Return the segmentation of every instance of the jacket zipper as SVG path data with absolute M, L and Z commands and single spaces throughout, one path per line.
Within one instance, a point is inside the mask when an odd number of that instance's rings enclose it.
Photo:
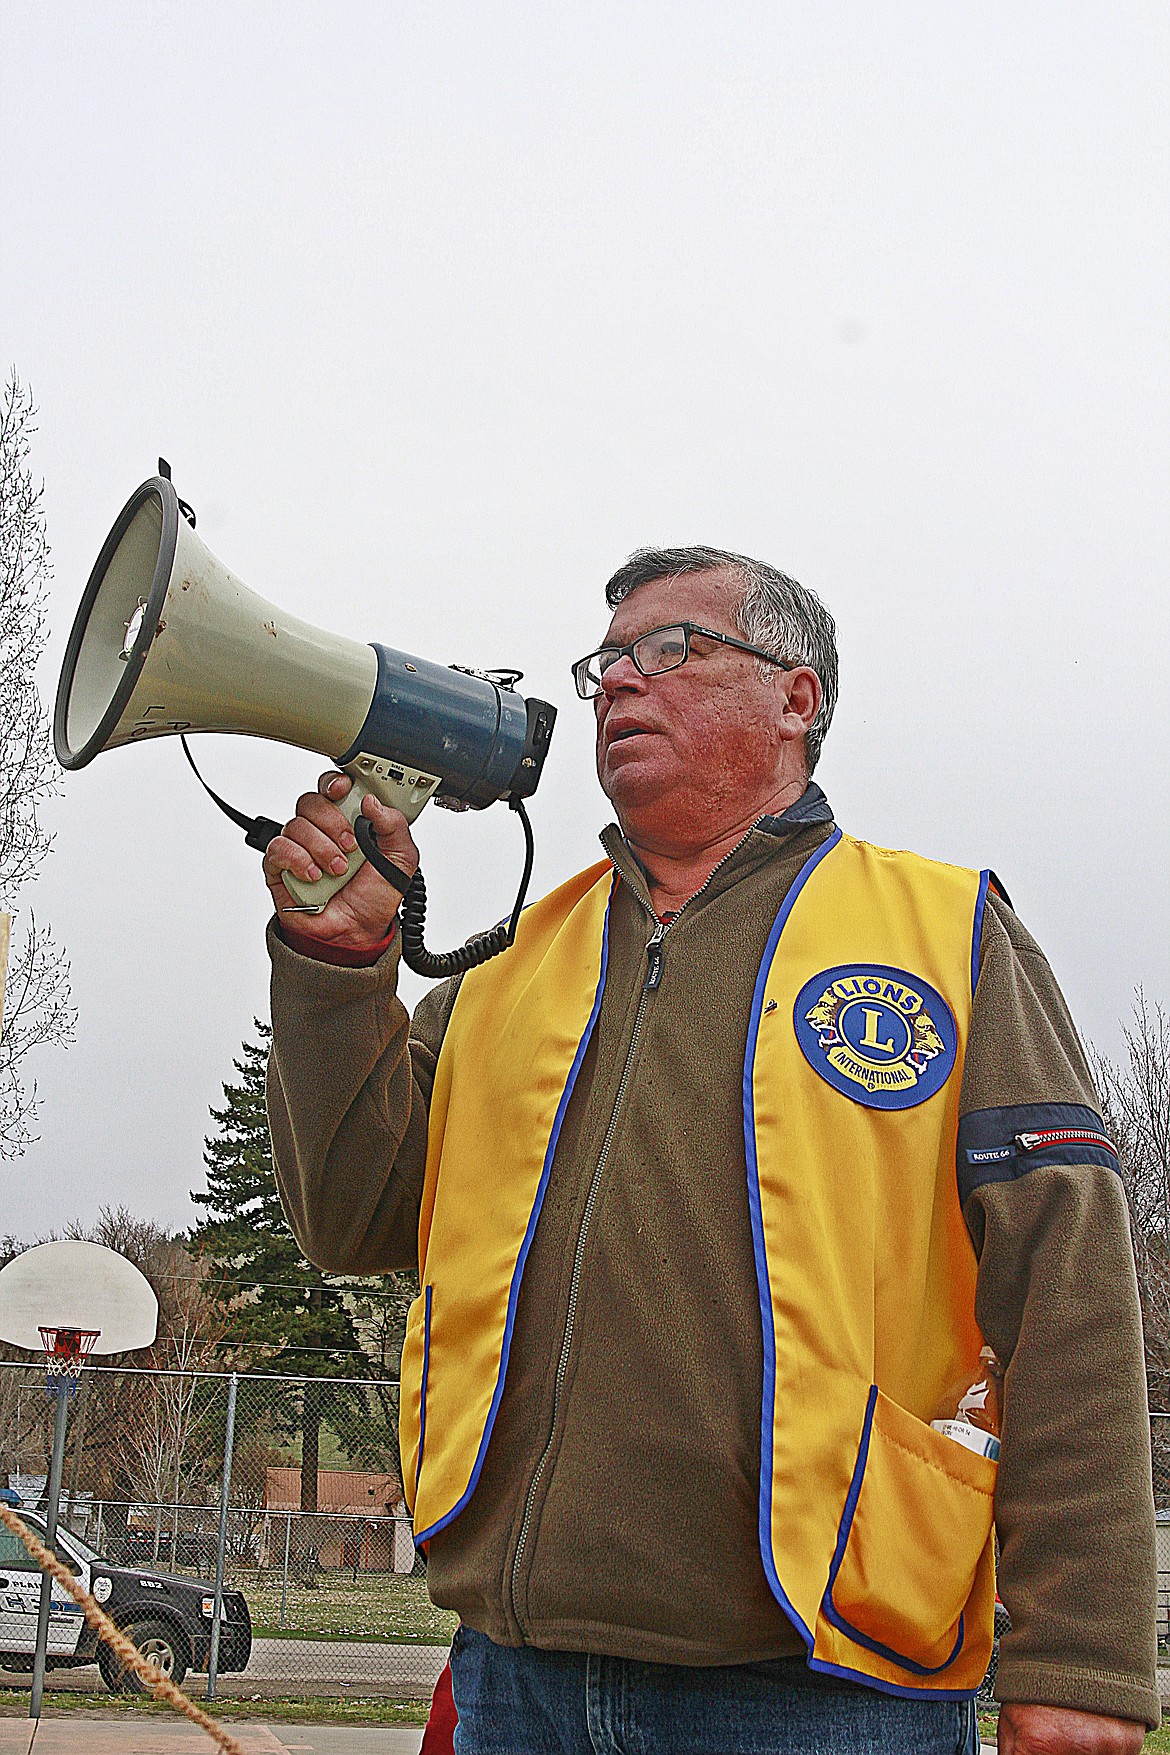
M 710 872 L 706 880 L 669 922 L 660 921 L 648 904 L 637 898 L 645 913 L 654 921 L 654 928 L 646 946 L 647 972 L 642 984 L 638 1010 L 610 1118 L 590 1185 L 575 1247 L 567 1311 L 554 1386 L 554 1401 L 548 1441 L 538 1461 L 530 1483 L 511 1571 L 512 1612 L 518 1626 L 522 1624 L 516 1605 L 518 1580 L 540 1482 L 555 1445 L 559 1411 L 573 1336 L 587 1237 L 601 1182 L 610 1153 L 650 997 L 661 983 L 664 959 L 663 942 L 673 923 L 704 893 L 717 874 L 744 844 L 747 834 Z
M 559 1411 L 573 1334 L 587 1237 L 602 1178 L 608 1159 L 651 993 L 660 983 L 662 964 L 662 941 L 668 929 L 666 924 L 658 921 L 647 945 L 648 971 L 643 983 L 638 1009 L 613 1108 L 588 1193 L 575 1247 L 567 1311 L 554 1387 L 554 1401 L 549 1437 L 531 1480 L 513 1562 L 511 1588 L 513 1614 L 519 1626 L 516 1598 L 519 1573 L 541 1478 L 555 1443 Z
M 1101 1147 L 1109 1151 L 1113 1156 L 1117 1156 L 1117 1149 L 1111 1140 L 1102 1133 L 1091 1130 L 1068 1128 L 1058 1128 L 1019 1133 L 1015 1137 L 1015 1143 L 1023 1152 L 1034 1152 L 1060 1145 L 1088 1145 Z

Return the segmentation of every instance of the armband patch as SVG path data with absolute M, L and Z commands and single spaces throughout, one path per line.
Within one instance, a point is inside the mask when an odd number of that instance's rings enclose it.
M 1043 1103 L 974 1110 L 960 1118 L 956 1154 L 960 1197 L 963 1202 L 978 1188 L 988 1183 L 1014 1180 L 1036 1169 L 1057 1166 L 1099 1166 L 1117 1171 L 1120 1167 L 1118 1155 L 1099 1114 L 1088 1106 L 1062 1103 Z

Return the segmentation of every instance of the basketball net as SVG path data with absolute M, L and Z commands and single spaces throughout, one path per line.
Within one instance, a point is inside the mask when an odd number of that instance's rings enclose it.
M 46 1362 L 46 1386 L 49 1394 L 54 1397 L 63 1390 L 71 1396 L 75 1391 L 82 1367 L 102 1331 L 40 1326 Z

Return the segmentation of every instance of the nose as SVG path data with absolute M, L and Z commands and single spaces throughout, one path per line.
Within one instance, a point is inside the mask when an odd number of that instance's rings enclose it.
M 646 680 L 638 670 L 629 654 L 623 654 L 601 674 L 601 692 L 610 703 L 620 691 L 631 691 L 640 692 Z

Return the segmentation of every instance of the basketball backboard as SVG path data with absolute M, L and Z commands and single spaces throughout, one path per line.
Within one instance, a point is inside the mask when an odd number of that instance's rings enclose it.
M 98 1331 L 91 1350 L 104 1356 L 150 1346 L 157 1334 L 158 1302 L 146 1278 L 127 1258 L 103 1246 L 75 1239 L 38 1244 L 16 1257 L 0 1271 L 0 1339 L 33 1352 L 43 1352 L 42 1329 Z

